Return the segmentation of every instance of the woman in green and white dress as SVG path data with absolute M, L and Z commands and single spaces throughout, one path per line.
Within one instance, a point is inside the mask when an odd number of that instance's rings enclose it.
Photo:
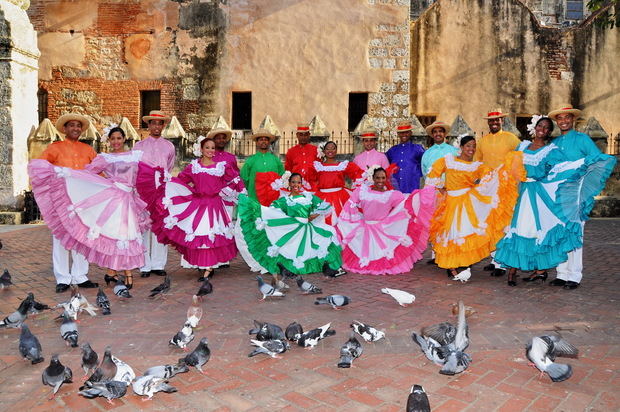
M 313 194 L 303 190 L 301 174 L 292 173 L 288 182 L 290 192 L 276 200 L 268 207 L 263 206 L 258 202 L 244 195 L 240 195 L 238 206 L 238 220 L 235 232 L 235 238 L 239 250 L 251 270 L 263 273 L 280 274 L 281 268 L 278 264 L 294 274 L 303 274 L 323 272 L 325 263 L 336 272 L 341 266 L 341 248 L 334 228 L 325 223 L 325 216 L 331 213 L 331 205 Z M 286 179 L 286 173 L 282 178 Z

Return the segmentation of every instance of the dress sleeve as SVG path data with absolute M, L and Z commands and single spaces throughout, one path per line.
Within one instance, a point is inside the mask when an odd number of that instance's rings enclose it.
M 381 154 L 381 158 L 380 165 L 381 167 L 387 170 L 387 169 L 390 165 L 390 164 L 386 155 L 382 153 L 378 152 Z
M 102 173 L 104 171 L 108 164 L 104 157 L 105 156 L 99 155 L 92 160 L 92 162 L 85 166 L 85 170 L 86 170 L 93 173 L 98 174 Z
M 281 210 L 284 214 L 288 215 L 288 206 L 286 196 L 284 196 L 277 199 L 271 203 L 270 207 L 272 207 Z
M 356 164 L 353 162 L 349 162 L 344 172 L 345 176 L 347 176 L 352 182 L 352 187 L 357 187 L 363 184 L 363 180 L 362 176 L 364 171 Z
M 227 162 L 225 162 L 225 171 L 222 177 L 223 181 L 227 183 L 220 192 L 220 196 L 224 201 L 228 202 L 237 203 L 239 194 L 248 194 L 244 184 L 237 171 Z
M 581 152 L 583 153 L 583 157 L 586 157 L 600 154 L 602 153 L 591 138 L 587 135 L 585 135 L 581 140 L 580 138 L 580 143 L 582 143 Z
M 252 172 L 253 162 L 252 157 L 248 157 L 250 158 L 247 158 L 242 167 L 240 173 L 240 175 L 246 187 L 247 185 L 248 187 Z
M 285 156 L 285 170 L 290 171 L 292 172 L 293 164 L 292 160 L 293 154 L 293 148 L 292 148 L 288 150 Z
M 483 161 L 483 153 L 484 141 L 484 137 L 479 138 L 481 139 L 476 139 L 476 150 L 474 156 L 474 161 Z
M 416 162 L 420 163 L 423 155 L 425 153 L 425 149 L 421 146 L 422 145 L 416 144 L 416 151 L 415 158 Z
M 440 188 L 444 187 L 444 183 L 441 177 L 445 172 L 446 168 L 445 157 L 443 157 L 434 162 L 428 174 L 425 182 L 427 186 L 434 186 Z
M 322 199 L 317 196 L 313 195 L 311 205 L 312 203 L 312 209 L 310 213 L 311 214 L 328 215 L 332 212 L 332 207 L 330 203 L 326 202 Z
M 192 170 L 192 166 L 190 162 L 182 171 L 181 171 L 177 177 L 177 179 L 187 184 L 192 183 L 194 182 L 193 177 Z

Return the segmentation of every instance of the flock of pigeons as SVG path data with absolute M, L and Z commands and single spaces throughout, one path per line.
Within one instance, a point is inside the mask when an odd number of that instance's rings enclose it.
M 175 374 L 188 372 L 190 367 L 194 367 L 201 373 L 205 373 L 202 368 L 211 359 L 207 338 L 203 337 L 195 348 L 175 364 L 154 366 L 145 371 L 143 376 L 138 377 L 129 365 L 111 354 L 111 347 L 106 347 L 102 360 L 87 342 L 81 345 L 84 382 L 78 393 L 86 398 L 103 397 L 110 402 L 125 395 L 130 384 L 135 394 L 151 399 L 156 392 L 177 392 L 168 382 Z M 452 375 L 463 373 L 473 360 L 465 351 L 469 346 L 469 333 L 466 317 L 473 311 L 460 300 L 452 312 L 457 316 L 456 326 L 448 321 L 424 327 L 417 333 L 412 333 L 412 339 L 428 359 L 440 367 L 439 374 Z M 248 357 L 264 354 L 277 359 L 291 348 L 290 341 L 301 347 L 312 349 L 323 339 L 336 334 L 330 323 L 305 331 L 299 323 L 293 322 L 284 329 L 274 323 L 254 321 L 254 327 L 249 332 L 253 348 Z M 578 350 L 561 337 L 546 335 L 532 338 L 526 346 L 526 356 L 542 374 L 546 373 L 553 382 L 560 382 L 572 377 L 571 365 L 554 362 L 557 356 L 577 357 Z M 105 316 L 111 313 L 110 302 L 100 287 L 93 307 L 73 284 L 70 300 L 56 305 L 63 312 L 55 319 L 61 319 L 60 334 L 68 346 L 78 347 L 79 334 L 76 321 L 79 314 L 85 312 L 94 317 L 99 308 Z M 0 322 L 0 328 L 21 328 L 19 350 L 22 357 L 36 364 L 44 361 L 41 344 L 25 322 L 29 314 L 51 309 L 48 305 L 37 302 L 32 292 L 28 294 L 15 311 Z M 355 319 L 350 325 L 350 336 L 340 349 L 337 368 L 350 368 L 354 360 L 363 355 L 363 347 L 356 334 L 366 342 L 375 342 L 384 338 L 386 333 Z M 203 315 L 201 300 L 214 289 L 208 279 L 204 278 L 187 311 L 187 318 L 180 330 L 170 339 L 169 344 L 188 352 L 188 346 L 195 338 L 194 331 Z M 71 383 L 73 378 L 72 370 L 61 363 L 58 355 L 54 354 L 42 374 L 42 384 L 52 386 L 52 399 L 63 383 Z M 414 384 L 408 398 L 406 411 L 430 411 L 428 398 L 422 386 Z M 270 285 L 257 275 L 258 287 L 262 299 L 285 296 L 283 290 L 290 288 L 282 279 Z M 351 302 L 351 297 L 334 294 L 316 298 L 315 305 L 327 304 L 339 310 Z M 389 295 L 400 305 L 406 307 L 416 301 L 413 294 L 397 289 L 384 288 L 380 291 Z M 322 290 L 298 275 L 283 273 L 285 278 L 294 278 L 303 294 L 321 294 Z M 171 278 L 167 275 L 164 282 L 152 290 L 149 297 L 164 295 L 170 291 Z M 113 290 L 119 298 L 132 298 L 120 276 Z M 0 290 L 12 286 L 11 275 L 6 269 L 0 277 Z

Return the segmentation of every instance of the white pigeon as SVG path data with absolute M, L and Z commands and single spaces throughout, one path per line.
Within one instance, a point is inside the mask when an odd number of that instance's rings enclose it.
M 153 396 L 157 392 L 164 392 L 168 393 L 177 392 L 177 389 L 167 384 L 168 381 L 166 379 L 148 375 L 146 376 L 141 376 L 133 383 L 132 388 L 134 392 L 138 395 L 143 396 L 147 396 L 147 398 L 143 398 L 143 400 L 151 400 Z
M 201 306 L 199 301 L 199 297 L 193 294 L 192 299 L 192 303 L 188 309 L 187 314 L 187 321 L 192 328 L 196 328 L 203 314 L 203 310 Z
M 134 380 L 136 376 L 134 371 L 128 364 L 112 355 L 111 358 L 114 363 L 117 367 L 116 373 L 112 381 L 119 381 L 124 383 L 128 386 Z
M 462 283 L 466 282 L 470 279 L 471 275 L 471 270 L 472 269 L 468 268 L 459 273 L 451 279 L 461 281 Z
M 96 316 L 96 312 L 98 308 L 90 304 L 87 299 L 82 295 L 80 294 L 78 295 L 79 299 L 79 312 L 85 311 L 91 316 Z
M 72 295 L 69 301 L 60 303 L 55 307 L 62 307 L 69 317 L 73 319 L 73 320 L 77 320 L 77 316 L 80 309 L 81 300 L 81 296 L 77 289 L 77 286 L 71 284 L 71 289 Z
M 385 337 L 385 333 L 371 326 L 355 320 L 351 323 L 350 327 L 357 333 L 367 342 L 373 342 L 381 339 Z
M 397 289 L 384 288 L 380 291 L 391 296 L 396 300 L 399 305 L 405 307 L 411 305 L 415 301 L 415 297 L 413 294 Z

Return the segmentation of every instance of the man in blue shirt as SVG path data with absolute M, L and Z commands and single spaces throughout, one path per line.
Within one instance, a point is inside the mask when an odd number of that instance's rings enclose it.
M 420 145 L 411 142 L 412 132 L 412 126 L 410 122 L 402 122 L 397 125 L 397 134 L 400 140 L 400 144 L 395 145 L 386 152 L 386 155 L 390 164 L 394 163 L 399 167 L 399 171 L 392 176 L 392 182 L 395 188 L 404 193 L 410 193 L 419 188 L 422 175 L 421 164 L 421 159 L 425 149 Z

